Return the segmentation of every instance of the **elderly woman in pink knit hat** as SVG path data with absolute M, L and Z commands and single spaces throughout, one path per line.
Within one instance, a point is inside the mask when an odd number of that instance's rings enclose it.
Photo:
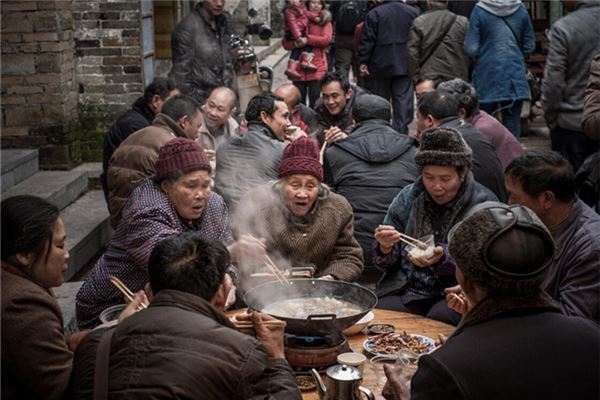
M 278 170 L 278 180 L 248 193 L 242 200 L 234 217 L 234 225 L 237 230 L 262 239 L 266 250 L 281 268 L 286 260 L 293 266 L 311 266 L 315 268 L 315 275 L 321 278 L 354 281 L 360 277 L 363 269 L 363 256 L 360 246 L 354 237 L 353 218 L 352 208 L 345 198 L 332 192 L 323 183 L 323 170 L 319 158 L 319 149 L 315 140 L 303 136 L 287 146 L 284 150 L 282 160 Z
M 161 147 L 156 166 L 155 176 L 144 181 L 137 187 L 129 198 L 123 210 L 122 219 L 104 255 L 100 258 L 80 289 L 76 297 L 76 311 L 79 328 L 92 328 L 100 323 L 99 314 L 106 308 L 123 302 L 123 296 L 108 280 L 111 275 L 118 277 L 134 292 L 143 288 L 148 280 L 147 264 L 150 254 L 158 242 L 165 238 L 187 231 L 199 231 L 206 237 L 221 241 L 228 245 L 234 263 L 244 245 L 234 242 L 229 223 L 229 217 L 227 209 L 221 196 L 211 191 L 210 164 L 201 146 L 195 141 L 185 138 L 175 138 Z

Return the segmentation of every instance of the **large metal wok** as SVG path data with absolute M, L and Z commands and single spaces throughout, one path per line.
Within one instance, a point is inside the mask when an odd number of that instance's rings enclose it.
M 283 284 L 277 281 L 268 282 L 257 286 L 246 292 L 244 299 L 249 308 L 262 312 L 266 306 L 281 301 L 291 299 L 323 297 L 327 296 L 350 303 L 361 311 L 355 314 L 337 319 L 336 314 L 323 314 L 309 315 L 306 319 L 290 318 L 283 315 L 272 315 L 287 322 L 286 332 L 298 335 L 317 336 L 338 335 L 345 329 L 358 321 L 377 304 L 377 297 L 372 291 L 359 285 L 340 281 L 333 281 L 313 279 L 292 279 L 289 284 Z

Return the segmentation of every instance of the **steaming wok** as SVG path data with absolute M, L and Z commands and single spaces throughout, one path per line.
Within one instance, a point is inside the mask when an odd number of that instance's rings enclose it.
M 283 315 L 272 315 L 287 322 L 286 332 L 301 335 L 313 336 L 338 334 L 359 320 L 377 304 L 377 297 L 373 292 L 359 285 L 340 281 L 334 281 L 311 279 L 292 279 L 289 285 L 274 281 L 259 285 L 247 291 L 243 299 L 249 308 L 263 312 L 264 308 L 271 304 L 281 301 L 292 299 L 305 298 L 309 299 L 327 296 L 350 303 L 361 311 L 348 316 L 338 318 L 335 314 L 317 314 L 309 315 L 306 319 L 290 318 Z

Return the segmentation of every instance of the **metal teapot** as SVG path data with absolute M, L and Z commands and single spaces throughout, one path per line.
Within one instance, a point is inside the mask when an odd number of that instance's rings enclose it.
M 372 391 L 360 385 L 362 377 L 360 371 L 355 367 L 344 365 L 335 365 L 328 368 L 326 372 L 327 376 L 327 388 L 325 385 L 319 373 L 314 369 L 310 371 L 316 381 L 320 400 L 359 400 L 361 391 L 370 400 L 376 400 Z

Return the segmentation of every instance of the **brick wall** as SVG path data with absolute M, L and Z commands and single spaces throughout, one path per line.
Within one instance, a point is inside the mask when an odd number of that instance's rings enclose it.
M 143 82 L 141 68 L 140 25 L 140 1 L 73 0 L 73 15 L 75 27 L 75 49 L 76 71 L 79 98 L 80 120 L 86 135 L 82 138 L 82 155 L 84 160 L 97 160 L 101 158 L 102 141 L 107 129 L 118 115 L 127 109 L 143 91 Z
M 3 147 L 35 147 L 40 149 L 40 163 L 42 167 L 68 168 L 78 157 L 77 141 L 65 127 L 76 116 L 77 106 L 77 93 L 74 78 L 73 36 L 74 32 L 71 5 L 70 1 L 26 1 L 4 0 L 0 3 L 1 11 L 1 43 L 2 51 L 1 66 L 2 70 L 1 91 L 1 139 Z

